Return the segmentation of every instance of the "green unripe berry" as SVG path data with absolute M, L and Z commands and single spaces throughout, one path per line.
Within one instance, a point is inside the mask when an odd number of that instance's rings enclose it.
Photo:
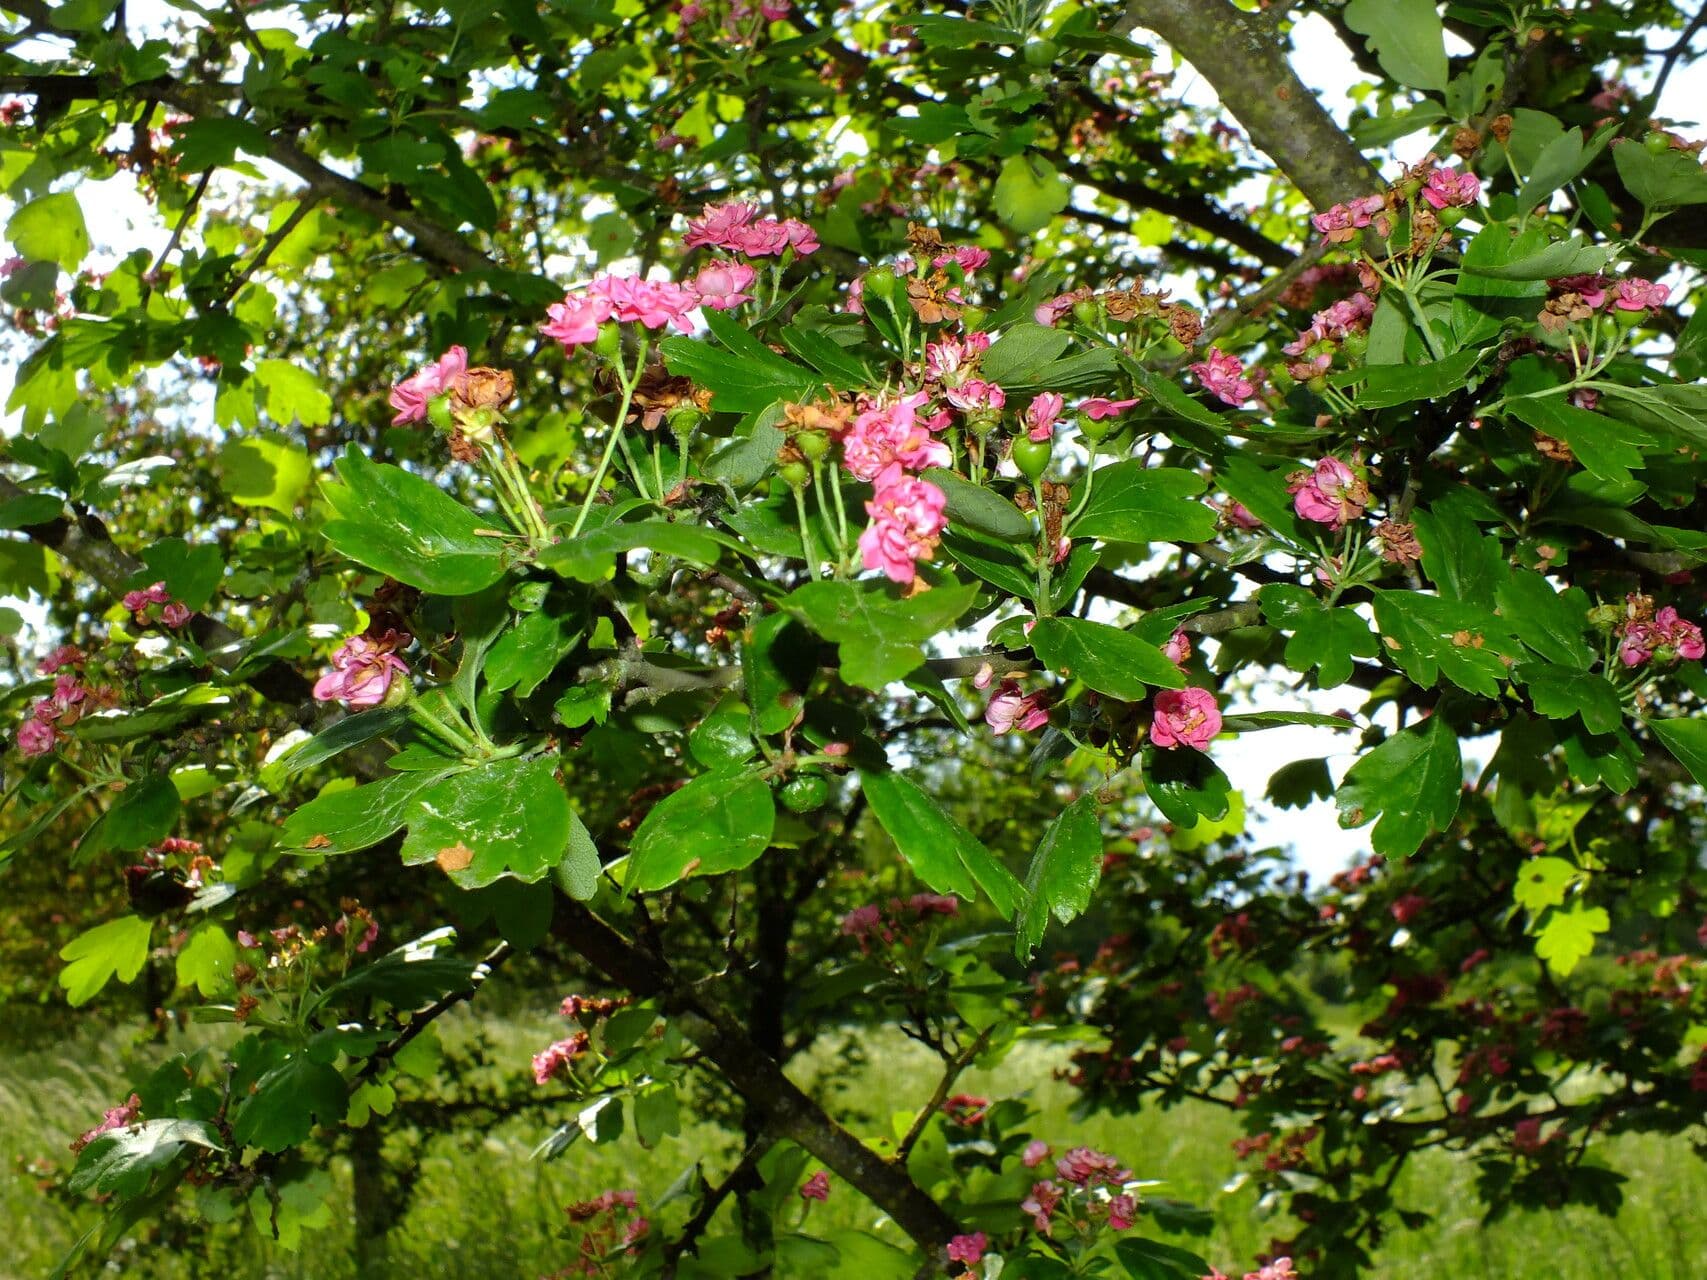
M 1100 324 L 1103 318 L 1101 304 L 1091 299 L 1083 299 L 1073 305 L 1072 312 L 1076 321 L 1080 324 L 1087 327 L 1094 327 Z
M 1447 228 L 1455 227 L 1464 219 L 1465 211 L 1462 207 L 1449 206 L 1437 211 L 1436 217 L 1439 224 Z
M 1309 390 L 1319 396 L 1325 394 L 1329 385 L 1325 375 L 1318 374 L 1310 378 L 1306 384 Z
M 1366 333 L 1361 331 L 1349 331 L 1342 341 L 1343 350 L 1349 355 L 1355 357 L 1360 357 L 1366 352 L 1368 345 L 1368 337 Z
M 1046 38 L 1030 41 L 1024 48 L 1023 55 L 1026 64 L 1037 69 L 1045 69 L 1053 66 L 1060 53 L 1060 47 L 1054 40 Z
M 1647 315 L 1646 309 L 1635 311 L 1618 308 L 1611 311 L 1611 315 L 1614 323 L 1619 329 L 1628 330 L 1635 328 L 1645 320 Z
M 607 361 L 614 361 L 620 353 L 620 329 L 616 322 L 609 322 L 600 327 L 594 346 L 596 354 Z
M 1089 441 L 1098 442 L 1107 437 L 1119 424 L 1115 418 L 1092 419 L 1087 415 L 1081 414 L 1079 420 L 1079 432 Z
M 785 484 L 792 489 L 803 489 L 809 481 L 810 475 L 808 467 L 804 462 L 792 461 L 779 466 L 778 474 Z
M 806 814 L 820 809 L 829 797 L 829 783 L 823 776 L 815 773 L 802 773 L 793 778 L 781 789 L 780 798 L 785 808 L 797 814 Z
M 1643 140 L 1643 146 L 1650 155 L 1659 156 L 1672 149 L 1670 135 L 1662 131 L 1655 131 L 1647 134 Z
M 825 458 L 830 446 L 828 435 L 818 431 L 804 431 L 795 435 L 794 444 L 809 462 L 817 462 Z
M 1027 436 L 1020 436 L 1012 442 L 1011 457 L 1015 465 L 1026 478 L 1035 483 L 1048 467 L 1052 453 L 1052 443 L 1048 440 L 1036 441 Z
M 442 433 L 449 434 L 455 427 L 450 406 L 450 398 L 447 394 L 433 397 L 428 403 L 428 419 L 433 428 Z

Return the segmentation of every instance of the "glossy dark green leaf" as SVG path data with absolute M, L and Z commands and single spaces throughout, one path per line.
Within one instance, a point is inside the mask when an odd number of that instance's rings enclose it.
M 1143 701 L 1156 688 L 1184 688 L 1184 674 L 1154 643 L 1108 624 L 1070 617 L 1040 618 L 1029 635 L 1033 648 L 1044 665 L 1063 677 L 1079 680 L 1093 690 L 1127 702 Z
M 1605 677 L 1596 673 L 1545 663 L 1523 663 L 1513 669 L 1513 677 L 1525 687 L 1535 710 L 1550 719 L 1566 719 L 1579 714 L 1583 723 L 1593 735 L 1610 733 L 1622 723 L 1623 710 L 1617 691 Z
M 837 644 L 842 678 L 861 687 L 877 690 L 905 676 L 924 659 L 923 643 L 950 628 L 970 607 L 979 592 L 976 584 L 945 583 L 904 599 L 886 584 L 823 581 L 798 588 L 782 601 L 784 607 L 826 639 Z
M 1428 508 L 1419 509 L 1414 516 L 1417 537 L 1423 549 L 1423 568 L 1444 597 L 1492 610 L 1497 589 L 1510 572 L 1498 537 L 1481 531 L 1466 504 L 1445 499 Z
M 753 770 L 732 769 L 706 774 L 694 779 L 653 806 L 639 826 L 631 843 L 624 883 L 627 892 L 651 892 L 668 888 L 686 877 L 721 874 L 746 868 L 768 849 L 776 816 L 770 786 Z
M 1580 588 L 1572 587 L 1558 593 L 1546 577 L 1531 570 L 1517 568 L 1497 589 L 1497 601 L 1501 615 L 1519 639 L 1532 650 L 1555 663 L 1585 671 L 1592 663 L 1594 652 L 1586 637 L 1590 604 L 1588 596 Z
M 551 674 L 558 664 L 581 641 L 583 630 L 577 619 L 537 612 L 525 616 L 502 633 L 485 656 L 484 673 L 488 686 L 496 690 L 514 689 L 517 697 L 527 697 Z
M 1639 143 L 1627 139 L 1613 144 L 1612 155 L 1620 177 L 1632 195 L 1651 211 L 1707 202 L 1707 174 L 1696 155 L 1685 151 L 1667 150 L 1657 155 L 1651 154 Z
M 965 526 L 994 538 L 1019 543 L 1033 543 L 1036 538 L 1036 531 L 1030 519 L 1009 501 L 985 486 L 974 484 L 957 473 L 934 467 L 923 474 L 923 479 L 939 488 L 945 496 L 945 510 L 951 527 Z
M 67 1189 L 78 1194 L 89 1192 L 126 1197 L 141 1194 L 157 1172 L 181 1156 L 186 1148 L 192 1146 L 215 1151 L 224 1150 L 212 1125 L 196 1120 L 166 1118 L 145 1120 L 97 1136 L 79 1153 L 75 1167 L 67 1179 Z
M 1660 741 L 1685 768 L 1698 784 L 1707 787 L 1707 721 L 1699 717 L 1669 719 L 1652 719 L 1646 723 Z
M 1072 344 L 1071 335 L 1066 331 L 1029 322 L 1021 322 L 1006 329 L 991 345 L 982 357 L 979 365 L 981 376 L 1006 388 L 1030 382 L 1042 369 L 1062 356 Z
M 1207 483 L 1194 472 L 1168 468 L 1148 468 L 1141 459 L 1128 459 L 1096 470 L 1091 499 L 1070 528 L 1073 537 L 1094 537 L 1123 542 L 1171 541 L 1200 542 L 1215 536 L 1216 512 L 1196 498 L 1204 492 Z M 1073 503 L 1078 503 L 1085 482 L 1081 480 L 1073 489 Z
M 981 888 L 1005 918 L 1011 918 L 1024 901 L 1026 891 L 984 844 L 946 813 L 935 799 L 899 772 L 860 770 L 861 788 L 873 813 L 919 878 L 934 891 L 975 900 Z
M 152 773 L 117 793 L 103 814 L 91 825 L 78 844 L 74 860 L 81 865 L 105 852 L 140 850 L 157 843 L 169 834 L 177 820 L 181 805 L 177 792 L 166 772 Z
M 375 464 L 353 445 L 336 466 L 342 483 L 325 485 L 325 495 L 337 516 L 323 530 L 332 547 L 357 562 L 424 591 L 451 596 L 471 594 L 497 582 L 506 572 L 505 539 L 497 536 L 494 524 L 461 504 L 430 482 L 394 466 Z
M 1410 591 L 1384 590 L 1374 592 L 1374 611 L 1385 654 L 1418 685 L 1431 688 L 1442 674 L 1465 690 L 1487 697 L 1498 697 L 1498 685 L 1508 674 L 1502 658 L 1518 656 L 1508 624 L 1492 613 L 1476 606 Z
M 715 565 L 726 546 L 739 546 L 738 542 L 714 530 L 700 526 L 653 520 L 605 525 L 569 538 L 565 528 L 559 541 L 539 552 L 538 563 L 572 580 L 591 583 L 603 580 L 612 575 L 618 554 L 644 548 L 652 552 L 702 565 Z
M 1184 1248 L 1141 1237 L 1125 1236 L 1114 1245 L 1116 1255 L 1130 1280 L 1198 1280 L 1212 1270 L 1204 1260 Z
M 1202 821 L 1217 822 L 1227 817 L 1231 807 L 1232 787 L 1225 774 L 1207 754 L 1184 747 L 1172 749 L 1158 749 L 1148 754 L 1144 771 L 1145 792 L 1167 820 L 1182 828 L 1190 828 Z
M 1433 363 L 1418 365 L 1400 364 L 1365 366 L 1362 383 L 1354 397 L 1360 408 L 1382 408 L 1424 400 L 1440 400 L 1463 388 L 1471 371 L 1483 353 L 1479 349 L 1460 352 Z
M 1047 828 L 1034 853 L 1025 882 L 1027 896 L 1016 927 L 1015 956 L 1022 962 L 1030 958 L 1042 940 L 1051 914 L 1063 925 L 1082 914 L 1089 904 L 1100 877 L 1104 849 L 1095 796 L 1087 793 L 1067 807 Z
M 1318 800 L 1332 797 L 1334 788 L 1326 757 L 1313 757 L 1293 761 L 1281 766 L 1270 777 L 1265 793 L 1265 798 L 1280 808 L 1297 809 L 1304 808 Z
M 568 844 L 563 857 L 552 870 L 553 880 L 559 889 L 573 899 L 587 901 L 595 896 L 602 869 L 602 863 L 591 835 L 578 815 L 572 812 Z
M 1457 737 L 1438 715 L 1423 725 L 1403 730 L 1362 756 L 1349 770 L 1336 795 L 1342 827 L 1359 827 L 1375 819 L 1371 840 L 1374 851 L 1395 858 L 1413 855 L 1429 834 L 1446 830 L 1459 808 L 1463 782 L 1463 766 Z
M 443 778 L 414 794 L 406 815 L 409 830 L 402 847 L 403 863 L 413 865 L 436 861 L 454 882 L 465 888 L 485 886 L 503 875 L 530 882 L 541 878 L 561 861 L 571 834 L 572 815 L 568 800 L 554 775 L 556 760 L 550 756 L 527 760 L 517 758 L 497 760 Z
M 376 707 L 345 716 L 286 754 L 281 761 L 287 774 L 295 774 L 336 757 L 345 751 L 378 738 L 399 733 L 410 723 L 410 713 L 406 707 Z
M 1303 674 L 1317 669 L 1320 687 L 1332 688 L 1344 683 L 1353 673 L 1356 658 L 1371 659 L 1379 653 L 1379 643 L 1364 619 L 1348 606 L 1327 607 L 1311 590 L 1289 584 L 1270 584 L 1258 593 L 1267 623 L 1290 634 L 1283 653 L 1288 667 Z
M 240 1103 L 232 1129 L 234 1138 L 241 1144 L 276 1154 L 307 1140 L 316 1121 L 332 1125 L 342 1119 L 348 1107 L 346 1083 L 336 1068 L 316 1061 L 305 1051 L 298 1051 L 261 1076 Z

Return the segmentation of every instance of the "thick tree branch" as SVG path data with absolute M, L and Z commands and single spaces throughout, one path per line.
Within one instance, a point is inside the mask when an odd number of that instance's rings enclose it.
M 1258 15 L 1242 12 L 1226 0 L 1128 0 L 1126 12 L 1114 25 L 1114 34 L 1125 35 L 1138 26 L 1158 33 L 1212 84 L 1221 100 L 1253 140 L 1318 209 L 1380 187 L 1377 172 L 1296 75 L 1277 36 Z

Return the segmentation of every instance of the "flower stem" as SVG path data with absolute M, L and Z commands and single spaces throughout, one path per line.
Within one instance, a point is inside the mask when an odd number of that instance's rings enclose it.
M 791 485 L 803 547 L 803 551 L 810 578 L 816 582 L 818 575 L 818 559 L 811 532 L 811 523 L 806 507 L 803 494 L 803 486 L 795 486 Z
M 629 376 L 619 351 L 612 357 L 622 389 L 621 401 L 610 430 L 602 456 L 569 534 L 571 538 L 579 534 L 601 489 L 615 450 L 622 437 L 626 416 L 643 369 L 647 352 L 647 340 L 642 338 L 638 350 L 633 377 Z

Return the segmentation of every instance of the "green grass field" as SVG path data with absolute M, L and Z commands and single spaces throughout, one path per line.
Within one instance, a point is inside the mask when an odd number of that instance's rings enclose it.
M 644 1199 L 655 1198 L 694 1157 L 705 1154 L 713 1178 L 729 1159 L 727 1138 L 708 1125 L 691 1126 L 652 1152 L 627 1139 L 602 1149 L 579 1144 L 557 1163 L 532 1162 L 529 1151 L 556 1118 L 539 1113 L 457 1139 L 435 1138 L 420 1154 L 420 1175 L 407 1217 L 378 1250 L 370 1244 L 362 1260 L 344 1213 L 290 1254 L 248 1230 L 123 1246 L 107 1273 L 148 1280 L 218 1277 L 317 1280 L 483 1280 L 490 1277 L 536 1277 L 562 1266 L 570 1256 L 557 1235 L 564 1205 L 612 1186 L 634 1186 Z M 1625 1207 L 1615 1220 L 1584 1211 L 1517 1215 L 1488 1228 L 1479 1223 L 1466 1165 L 1449 1154 L 1427 1153 L 1398 1184 L 1399 1202 L 1434 1215 L 1431 1225 L 1389 1238 L 1373 1275 L 1388 1280 L 1700 1280 L 1707 1272 L 1707 1166 L 1685 1142 L 1630 1136 L 1612 1144 L 1612 1162 L 1630 1176 Z M 78 1042 L 8 1048 L 0 1057 L 0 1156 L 10 1174 L 0 1186 L 0 1221 L 8 1225 L 0 1260 L 2 1280 L 45 1275 L 91 1220 L 90 1210 L 43 1194 L 19 1165 L 42 1155 L 69 1160 L 66 1143 L 124 1091 L 126 1053 L 86 1027 Z M 1185 1242 L 1226 1269 L 1246 1263 L 1284 1225 L 1264 1216 L 1252 1190 L 1222 1191 L 1237 1169 L 1229 1144 L 1237 1129 L 1227 1117 L 1207 1107 L 1074 1123 L 1067 1089 L 1050 1078 L 1051 1059 L 1032 1052 L 1011 1059 L 994 1078 L 969 1072 L 965 1090 L 1003 1096 L 1028 1088 L 1045 1115 L 1038 1131 L 1115 1151 L 1143 1177 L 1166 1180 L 1162 1192 L 1212 1207 L 1218 1224 L 1210 1239 Z M 928 1087 L 928 1062 L 908 1044 L 885 1044 L 857 1073 L 845 1074 L 829 1054 L 808 1059 L 796 1075 L 814 1090 L 839 1089 L 839 1104 L 874 1113 L 914 1103 Z M 489 1024 L 483 1028 L 518 1071 L 554 1026 L 545 1019 Z M 874 1226 L 870 1209 L 844 1187 L 813 1211 L 812 1227 Z M 349 1172 L 338 1169 L 336 1201 L 348 1204 Z M 465 1016 L 446 1035 L 469 1035 L 475 1025 Z

